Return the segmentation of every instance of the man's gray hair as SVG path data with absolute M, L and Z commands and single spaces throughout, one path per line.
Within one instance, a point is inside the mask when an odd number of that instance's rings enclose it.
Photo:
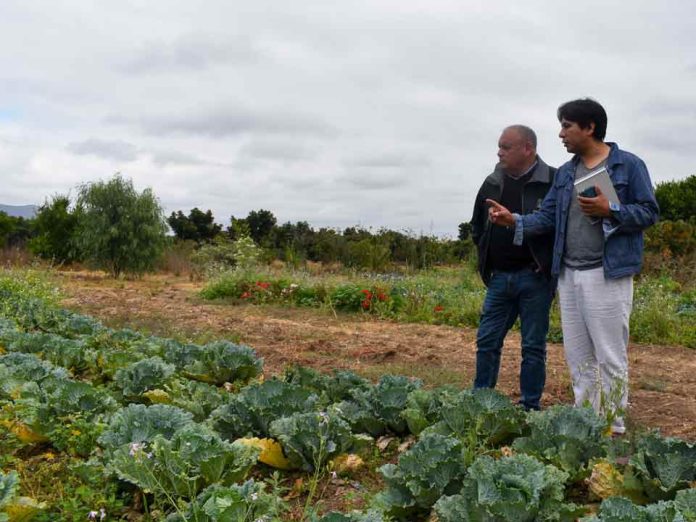
M 517 131 L 520 135 L 525 141 L 530 143 L 535 150 L 537 146 L 537 138 L 536 133 L 529 127 L 524 125 L 518 124 L 508 126 L 505 130 L 509 129 Z

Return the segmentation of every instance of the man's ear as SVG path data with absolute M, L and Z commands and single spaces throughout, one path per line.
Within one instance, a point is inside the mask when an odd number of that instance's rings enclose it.
M 587 131 L 588 136 L 594 136 L 594 131 L 596 126 L 595 122 L 590 122 L 586 128 L 583 130 Z

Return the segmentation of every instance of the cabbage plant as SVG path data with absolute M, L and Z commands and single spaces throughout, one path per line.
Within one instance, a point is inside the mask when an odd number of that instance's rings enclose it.
M 265 491 L 265 484 L 252 479 L 240 484 L 234 484 L 227 486 L 213 485 L 202 491 L 183 514 L 173 514 L 166 518 L 166 522 L 182 522 L 186 521 L 205 522 L 227 522 L 232 521 L 247 522 L 282 522 L 280 516 L 285 507 L 283 502 L 279 498 Z
M 244 479 L 258 458 L 259 450 L 242 444 L 224 441 L 214 432 L 201 424 L 191 423 L 179 430 L 169 439 L 157 434 L 150 442 L 132 442 L 121 446 L 114 451 L 108 461 L 108 468 L 115 472 L 121 479 L 133 483 L 144 490 L 164 495 L 193 499 L 203 488 L 213 484 L 228 485 Z
M 379 436 L 388 430 L 396 434 L 405 434 L 409 431 L 406 420 L 402 417 L 402 413 L 406 407 L 409 393 L 421 387 L 423 382 L 403 376 L 384 375 L 375 386 L 367 388 L 359 387 L 350 392 L 351 399 L 336 404 L 336 410 L 350 425 L 354 432 L 367 433 L 373 436 Z
M 284 451 L 292 466 L 311 472 L 321 468 L 332 458 L 349 450 L 354 442 L 349 425 L 338 416 L 330 412 L 312 412 L 308 413 L 297 413 L 288 417 L 283 417 L 272 422 L 269 429 L 271 436 L 280 442 Z
M 114 382 L 117 387 L 123 394 L 124 398 L 132 400 L 139 398 L 142 394 L 150 390 L 162 387 L 168 382 L 173 375 L 175 371 L 174 365 L 166 363 L 159 357 L 150 357 L 133 363 L 124 368 L 117 370 L 114 376 Z
M 397 464 L 387 464 L 379 468 L 386 484 L 386 490 L 378 494 L 374 504 L 387 514 L 400 520 L 411 520 L 419 514 L 427 513 L 435 502 L 444 494 L 453 494 L 460 490 L 465 471 L 461 442 L 455 438 L 433 434 L 423 436 L 414 446 L 400 456 Z
M 251 347 L 234 344 L 228 341 L 217 341 L 202 346 L 197 358 L 191 361 L 183 370 L 184 375 L 196 380 L 218 385 L 222 385 L 227 382 L 236 382 L 245 383 L 261 374 L 263 367 L 263 359 L 257 357 L 255 352 Z
M 108 452 L 112 452 L 125 445 L 136 443 L 150 443 L 158 434 L 166 439 L 172 438 L 175 433 L 192 423 L 192 414 L 173 406 L 158 404 L 150 406 L 139 404 L 131 404 L 114 414 L 107 428 L 99 438 L 98 443 Z
M 273 379 L 257 384 L 247 386 L 227 403 L 214 410 L 211 414 L 210 421 L 211 425 L 224 437 L 231 440 L 245 436 L 268 437 L 270 425 L 274 420 L 297 413 L 315 410 L 318 397 L 311 391 L 300 386 Z
M 534 456 L 546 463 L 551 464 L 568 473 L 571 481 L 575 482 L 587 477 L 591 470 L 590 460 L 606 455 L 606 420 L 600 417 L 589 407 L 578 408 L 568 405 L 558 405 L 543 411 L 528 413 L 527 419 L 530 430 L 529 436 L 517 438 L 512 445 L 515 450 Z
M 564 501 L 564 484 L 568 478 L 568 474 L 550 465 L 546 465 L 531 456 L 521 454 L 495 460 L 488 456 L 481 456 L 471 465 L 460 493 L 455 495 L 442 497 L 434 506 L 440 522 L 471 522 L 488 521 L 515 522 L 556 521 L 571 522 L 584 513 L 584 509 Z
M 696 446 L 676 438 L 664 438 L 654 432 L 646 435 L 638 440 L 635 452 L 629 462 L 636 475 L 641 481 L 648 497 L 651 501 L 672 499 L 679 490 L 687 488 L 696 480 Z
M 463 442 L 466 454 L 467 463 L 471 462 L 480 451 L 488 447 L 494 447 L 510 441 L 521 434 L 525 428 L 525 414 L 521 407 L 514 405 L 506 396 L 495 390 L 489 389 L 463 390 L 453 399 L 444 403 L 441 409 L 439 421 L 424 430 L 422 434 L 431 433 L 455 436 Z
M 696 489 L 678 491 L 673 501 L 662 501 L 644 506 L 636 505 L 628 499 L 621 497 L 612 497 L 603 501 L 596 515 L 584 518 L 582 522 L 691 522 L 696 521 Z

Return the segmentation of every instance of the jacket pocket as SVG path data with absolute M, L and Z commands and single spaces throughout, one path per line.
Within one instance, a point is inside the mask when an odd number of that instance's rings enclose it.
M 627 172 L 623 165 L 620 165 L 611 171 L 611 180 L 620 202 L 625 203 L 628 201 L 629 183 Z
M 615 269 L 638 266 L 641 262 L 640 234 L 614 234 L 607 241 L 605 249 L 605 262 L 608 268 Z

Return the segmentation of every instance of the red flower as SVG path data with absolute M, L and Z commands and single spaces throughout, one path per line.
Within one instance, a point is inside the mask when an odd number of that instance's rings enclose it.
M 438 305 L 434 307 L 434 312 L 442 312 L 444 309 L 444 307 L 440 305 Z
M 388 298 L 389 297 L 385 294 L 381 292 L 380 292 L 378 293 L 377 294 L 377 299 L 380 301 L 386 301 Z
M 257 283 L 256 281 L 256 286 L 260 287 L 264 289 L 268 289 L 269 288 L 271 284 L 270 282 L 266 282 L 258 281 Z
M 247 291 L 246 291 L 242 293 L 240 297 L 242 299 L 247 299 L 252 297 L 251 293 Z
M 371 299 L 373 294 L 372 294 L 370 290 L 366 289 L 364 289 L 360 292 L 364 294 L 366 299 Z
M 369 309 L 371 304 L 370 300 L 366 299 L 361 302 L 362 309 Z

